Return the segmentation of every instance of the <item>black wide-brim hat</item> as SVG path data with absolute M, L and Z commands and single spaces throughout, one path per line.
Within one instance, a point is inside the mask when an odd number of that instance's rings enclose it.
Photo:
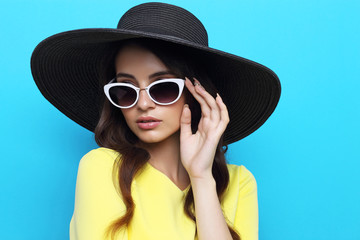
M 45 98 L 58 109 L 72 120 L 89 130 L 93 132 L 99 120 L 100 100 L 103 92 L 99 83 L 99 69 L 104 57 L 114 43 L 128 39 L 145 38 L 162 40 L 185 49 L 201 61 L 227 107 L 229 112 L 230 120 L 224 135 L 224 144 L 229 144 L 247 136 L 260 127 L 269 117 L 273 112 L 279 100 L 281 91 L 279 79 L 275 73 L 265 66 L 241 57 L 208 47 L 208 40 L 207 33 L 203 25 L 193 14 L 182 8 L 173 5 L 162 3 L 146 3 L 133 7 L 122 16 L 116 29 L 102 28 L 81 29 L 59 33 L 44 40 L 35 48 L 31 58 L 31 68 L 33 77 L 37 86 Z

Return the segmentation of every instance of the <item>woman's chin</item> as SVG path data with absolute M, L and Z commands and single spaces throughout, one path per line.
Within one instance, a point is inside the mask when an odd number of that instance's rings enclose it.
M 141 142 L 146 145 L 151 144 L 149 145 L 160 144 L 167 142 L 180 141 L 180 132 L 178 131 L 174 133 L 168 134 L 161 134 L 157 132 L 150 132 L 149 130 L 149 132 L 142 134 L 138 134 L 138 137 Z

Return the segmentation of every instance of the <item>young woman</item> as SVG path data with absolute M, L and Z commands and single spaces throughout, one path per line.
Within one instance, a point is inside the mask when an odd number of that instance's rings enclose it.
M 199 20 L 186 10 L 172 5 L 160 3 L 145 3 L 132 8 L 121 18 L 117 29 L 85 29 L 56 34 L 39 44 L 32 56 L 32 72 L 37 85 L 46 98 L 62 112 L 81 125 L 95 132 L 95 138 L 100 148 L 91 151 L 81 159 L 78 171 L 74 213 L 70 225 L 70 239 L 183 239 L 233 239 L 252 240 L 258 238 L 258 215 L 256 181 L 246 167 L 227 164 L 224 156 L 226 145 L 247 136 L 263 124 L 275 108 L 280 96 L 280 86 L 277 76 L 269 69 L 259 64 L 208 47 L 206 31 Z

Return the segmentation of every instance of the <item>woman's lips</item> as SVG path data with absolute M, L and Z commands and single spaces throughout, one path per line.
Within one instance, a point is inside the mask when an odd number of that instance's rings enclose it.
M 137 123 L 138 127 L 141 129 L 147 130 L 152 129 L 158 126 L 161 122 L 157 121 L 155 122 L 141 122 Z
M 153 129 L 158 126 L 161 122 L 161 120 L 151 117 L 140 117 L 136 122 L 139 128 L 145 130 Z

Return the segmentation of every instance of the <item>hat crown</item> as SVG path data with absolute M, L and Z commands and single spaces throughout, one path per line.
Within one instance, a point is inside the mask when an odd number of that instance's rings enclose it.
M 208 36 L 205 28 L 198 18 L 188 11 L 180 7 L 169 4 L 161 3 L 145 3 L 136 6 L 130 9 L 123 15 L 119 21 L 117 28 L 148 33 L 150 34 L 154 33 L 180 39 L 201 45 L 208 46 Z

